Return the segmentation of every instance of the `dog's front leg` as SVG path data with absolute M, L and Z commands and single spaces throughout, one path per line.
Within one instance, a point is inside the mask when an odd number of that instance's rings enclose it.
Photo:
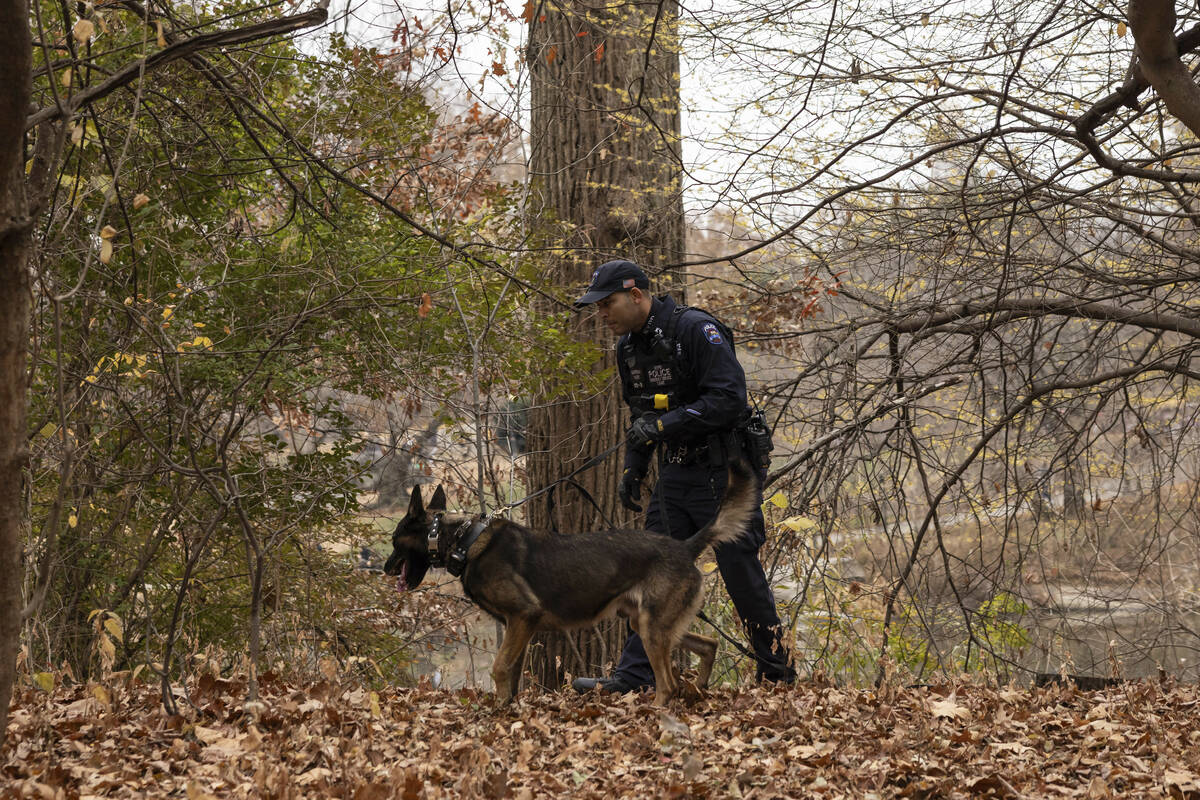
M 507 704 L 511 701 L 518 688 L 525 651 L 535 629 L 534 625 L 531 621 L 518 617 L 513 617 L 506 620 L 504 635 L 496 656 L 491 672 L 496 692 L 501 702 Z

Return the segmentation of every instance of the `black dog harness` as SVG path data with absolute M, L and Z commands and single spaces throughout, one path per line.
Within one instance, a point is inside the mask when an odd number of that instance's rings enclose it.
M 433 566 L 443 567 L 454 577 L 462 576 L 467 563 L 467 554 L 470 548 L 477 540 L 491 520 L 479 517 L 461 523 L 450 535 L 449 555 L 443 564 L 441 558 L 440 541 L 443 513 L 435 513 L 427 537 L 427 548 Z

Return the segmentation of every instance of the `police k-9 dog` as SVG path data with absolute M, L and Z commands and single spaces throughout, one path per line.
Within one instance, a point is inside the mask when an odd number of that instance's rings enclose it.
M 642 530 L 608 530 L 564 535 L 535 530 L 504 519 L 483 520 L 469 515 L 447 513 L 445 493 L 439 486 L 426 506 L 419 487 L 413 489 L 408 511 L 393 533 L 393 551 L 383 570 L 398 579 L 401 591 L 418 587 L 431 566 L 440 566 L 460 577 L 466 596 L 506 626 L 491 673 L 501 702 L 508 703 L 516 692 L 527 646 L 535 630 L 584 628 L 612 615 L 626 616 L 643 641 L 656 679 L 655 704 L 666 705 L 679 687 L 669 656 L 676 643 L 699 656 L 698 683 L 706 686 L 716 652 L 716 640 L 687 631 L 701 603 L 702 576 L 694 561 L 708 547 L 742 537 L 756 504 L 756 476 L 746 463 L 736 460 L 730 462 L 726 492 L 714 521 L 685 541 Z

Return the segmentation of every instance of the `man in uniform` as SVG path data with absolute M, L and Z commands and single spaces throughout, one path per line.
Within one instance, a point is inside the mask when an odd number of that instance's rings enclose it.
M 728 329 L 704 311 L 677 305 L 670 296 L 651 297 L 647 275 L 635 264 L 624 259 L 604 263 L 593 275 L 588 291 L 574 304 L 579 307 L 595 304 L 606 324 L 618 335 L 617 360 L 624 398 L 630 407 L 632 424 L 627 432 L 624 467 L 618 496 L 625 507 L 640 513 L 641 487 L 656 449 L 660 451 L 659 478 L 647 505 L 646 528 L 679 539 L 687 539 L 714 517 L 726 484 L 726 460 L 738 455 L 758 467 L 762 479 L 768 459 L 765 428 L 757 443 L 746 432 L 751 418 L 743 369 L 737 361 Z M 715 554 L 722 579 L 747 632 L 756 659 L 758 680 L 792 683 L 795 678 L 773 597 L 757 552 L 765 541 L 764 519 L 759 507 L 742 540 L 717 546 Z M 576 678 L 572 686 L 581 693 L 595 687 L 621 694 L 653 685 L 654 675 L 637 633 L 629 637 L 613 675 L 608 678 Z

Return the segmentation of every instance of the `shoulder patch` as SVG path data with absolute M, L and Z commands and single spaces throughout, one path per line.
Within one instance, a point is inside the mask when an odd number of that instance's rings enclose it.
M 722 336 L 719 330 L 715 324 L 711 322 L 703 323 L 702 330 L 705 336 L 710 343 L 715 345 L 723 342 Z

